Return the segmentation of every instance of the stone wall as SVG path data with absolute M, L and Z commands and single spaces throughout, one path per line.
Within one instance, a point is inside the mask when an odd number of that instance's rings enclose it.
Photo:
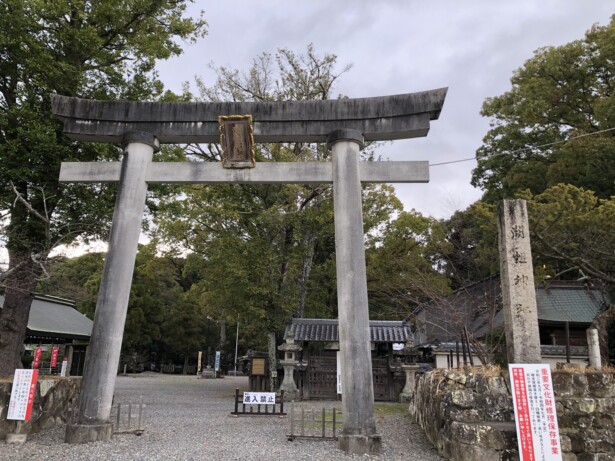
M 23 431 L 27 433 L 35 433 L 51 427 L 57 424 L 65 424 L 68 418 L 70 409 L 78 399 L 81 377 L 58 378 L 45 377 L 44 379 L 39 379 L 37 383 L 35 398 L 33 405 L 31 420 L 24 425 Z M 0 382 L 0 440 L 4 440 L 7 434 L 15 432 L 17 422 L 6 420 L 10 398 L 12 382 Z
M 448 459 L 457 461 L 484 460 L 518 460 L 517 440 L 508 371 L 485 373 L 476 370 L 465 372 L 446 370 L 436 370 L 417 377 L 414 400 L 410 405 L 410 412 L 439 452 Z M 552 375 L 557 407 L 561 444 L 564 461 L 600 461 L 615 460 L 615 373 L 554 371 Z

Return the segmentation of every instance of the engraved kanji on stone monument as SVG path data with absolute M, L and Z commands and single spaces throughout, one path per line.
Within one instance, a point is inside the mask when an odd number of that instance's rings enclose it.
M 223 168 L 255 168 L 253 148 L 254 144 L 252 119 L 252 115 L 232 115 L 230 116 L 219 116 L 220 130 L 220 141 L 222 149 Z
M 534 282 L 526 202 L 522 200 L 505 200 L 498 208 L 499 239 L 502 292 L 504 311 L 506 339 L 509 363 L 541 363 L 541 356 Z

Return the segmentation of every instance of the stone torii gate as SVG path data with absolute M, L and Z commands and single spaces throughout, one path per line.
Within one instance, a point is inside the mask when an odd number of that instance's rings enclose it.
M 53 114 L 64 122 L 64 132 L 74 140 L 121 144 L 125 152 L 121 162 L 63 163 L 59 180 L 65 182 L 119 182 L 108 251 L 96 307 L 91 343 L 87 355 L 76 422 L 67 426 L 65 440 L 72 444 L 112 438 L 112 425 L 109 420 L 131 283 L 144 209 L 148 183 L 333 183 L 337 283 L 344 425 L 338 444 L 341 449 L 354 453 L 378 453 L 381 449 L 381 440 L 375 424 L 361 194 L 361 182 L 429 182 L 428 162 L 359 162 L 359 153 L 365 141 L 392 140 L 427 136 L 431 121 L 439 117 L 447 88 L 423 92 L 372 98 L 298 102 L 176 103 L 96 101 L 53 95 Z M 250 141 L 263 143 L 278 142 L 326 143 L 332 151 L 331 162 L 268 162 L 255 165 L 251 156 Z M 160 143 L 220 143 L 221 132 L 228 142 L 223 163 L 176 163 L 151 162 Z M 236 114 L 250 114 L 253 122 Z

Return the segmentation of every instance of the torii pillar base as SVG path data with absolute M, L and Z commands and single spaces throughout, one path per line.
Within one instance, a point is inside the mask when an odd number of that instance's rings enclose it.
M 382 437 L 378 434 L 368 436 L 358 435 L 339 435 L 337 444 L 338 448 L 349 453 L 361 455 L 377 455 L 382 454 Z
M 95 424 L 91 425 L 83 424 L 68 424 L 65 433 L 65 443 L 78 444 L 101 441 L 111 441 L 113 434 L 113 423 L 107 423 L 105 424 Z
M 11 433 L 7 435 L 5 440 L 7 444 L 22 444 L 26 443 L 27 439 L 27 434 L 23 434 Z

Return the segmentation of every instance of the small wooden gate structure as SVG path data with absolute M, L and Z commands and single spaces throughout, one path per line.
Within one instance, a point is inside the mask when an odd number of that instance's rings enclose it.
M 116 434 L 132 433 L 140 436 L 144 431 L 143 423 L 144 405 L 141 401 L 140 403 L 134 404 L 130 403 L 121 405 L 120 402 L 112 407 L 111 419 L 114 424 L 113 433 Z
M 372 370 L 374 393 L 374 400 L 379 401 L 385 401 L 390 400 L 390 388 L 392 385 L 393 374 L 389 367 L 387 359 L 379 358 L 374 358 L 372 361 Z
M 302 361 L 305 365 L 303 376 L 299 376 L 298 383 L 304 399 L 314 399 L 333 400 L 338 398 L 337 389 L 337 364 L 336 351 L 339 341 L 337 320 L 329 319 L 294 319 L 287 327 L 285 335 L 290 331 L 294 334 L 295 342 L 300 342 L 303 348 Z M 392 343 L 405 343 L 412 335 L 410 327 L 402 321 L 370 321 L 370 331 L 372 347 L 372 371 L 374 390 L 374 401 L 398 401 L 399 395 L 405 384 L 405 374 L 401 368 L 401 362 L 396 361 L 401 358 L 394 355 Z M 308 346 L 312 345 L 321 344 L 316 348 Z
M 334 408 L 329 412 L 324 408 L 317 414 L 313 407 L 306 417 L 306 412 L 303 406 L 299 412 L 295 412 L 295 403 L 291 401 L 290 426 L 290 433 L 288 436 L 288 441 L 293 441 L 298 438 L 318 439 L 325 440 L 337 440 L 338 429 L 342 426 L 342 414 L 338 409 Z M 331 415 L 329 420 L 328 414 Z

